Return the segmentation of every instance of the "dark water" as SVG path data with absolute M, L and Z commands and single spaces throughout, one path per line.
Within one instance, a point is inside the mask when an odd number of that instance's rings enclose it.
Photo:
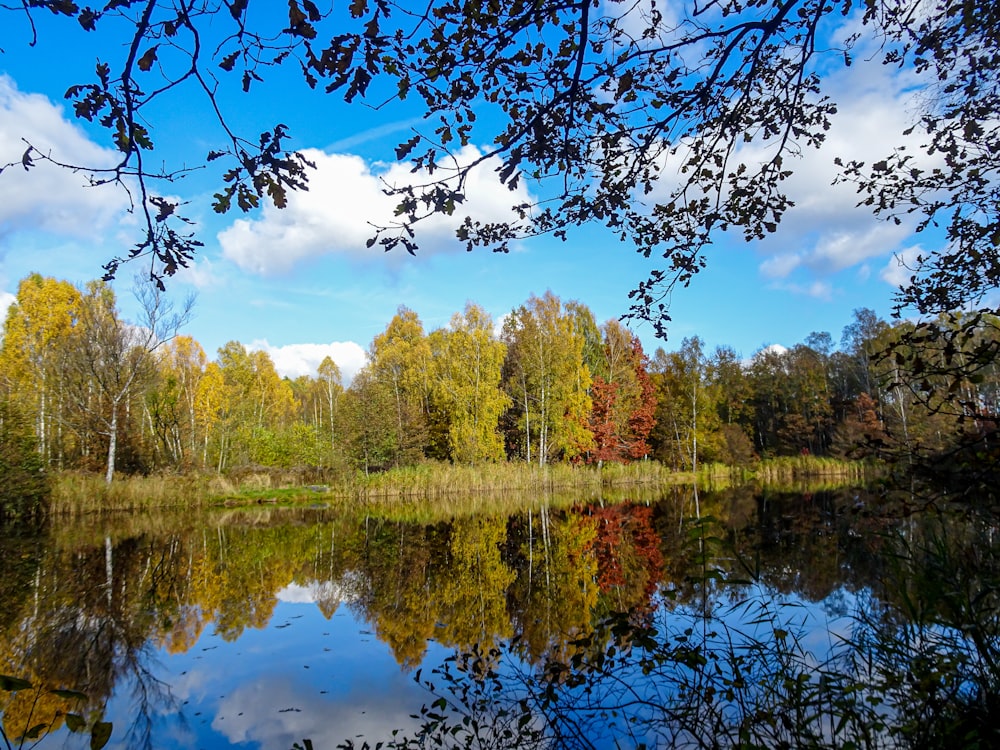
M 290 748 L 307 740 L 316 748 L 450 738 L 445 747 L 478 734 L 477 747 L 725 746 L 740 742 L 742 724 L 754 719 L 753 738 L 807 730 L 834 747 L 850 728 L 838 727 L 837 693 L 822 694 L 824 716 L 788 720 L 789 701 L 801 710 L 816 708 L 819 673 L 849 644 L 911 627 L 909 584 L 961 589 L 959 567 L 995 559 L 991 524 L 979 520 L 949 520 L 948 534 L 932 535 L 919 514 L 873 512 L 880 499 L 853 488 L 835 492 L 761 494 L 748 489 L 698 497 L 699 521 L 689 491 L 653 503 L 531 508 L 511 517 L 485 514 L 433 524 L 341 515 L 331 510 L 232 511 L 199 517 L 121 518 L 63 525 L 3 541 L 0 592 L 0 674 L 27 679 L 33 687 L 0 693 L 4 732 L 12 745 L 47 747 L 89 747 L 95 726 L 111 732 L 108 748 Z M 872 732 L 870 746 L 899 745 L 898 706 L 883 698 L 874 710 L 850 708 L 852 721 Z M 900 540 L 940 541 L 939 559 L 921 545 L 922 574 L 900 569 Z M 954 642 L 952 623 L 916 614 L 917 626 Z M 961 648 L 979 660 L 997 645 L 993 633 L 983 630 L 984 648 L 970 647 L 966 628 Z M 889 675 L 913 655 L 892 653 L 882 644 Z M 868 667 L 852 662 L 852 681 L 877 669 L 868 650 Z M 877 688 L 886 694 L 910 690 L 881 678 Z

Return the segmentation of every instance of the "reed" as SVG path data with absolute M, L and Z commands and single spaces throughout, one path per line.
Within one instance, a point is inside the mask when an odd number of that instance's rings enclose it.
M 599 495 L 604 488 L 641 485 L 658 486 L 676 483 L 677 477 L 660 464 L 653 462 L 639 462 L 629 465 L 607 464 L 602 467 L 555 464 L 541 466 L 518 463 L 498 463 L 475 466 L 462 466 L 443 463 L 425 463 L 417 466 L 401 468 L 370 476 L 356 475 L 351 479 L 349 487 L 341 486 L 343 493 L 362 499 L 403 498 L 452 495 L 463 496 L 485 493 L 551 493 L 568 490 Z
M 704 489 L 721 489 L 748 483 L 786 487 L 800 482 L 838 484 L 864 481 L 872 477 L 872 465 L 808 456 L 769 459 L 747 469 L 708 463 L 697 473 L 675 472 L 655 461 L 587 466 L 556 464 L 542 466 L 519 463 L 495 463 L 472 466 L 454 465 L 444 462 L 429 462 L 370 475 L 361 472 L 312 470 L 274 470 L 253 466 L 226 474 L 167 474 L 120 478 L 108 486 L 100 476 L 67 471 L 56 476 L 51 506 L 52 514 L 76 516 L 93 513 L 216 506 L 314 504 L 342 507 L 389 506 L 395 503 L 418 505 L 429 502 L 465 507 L 478 505 L 478 496 L 491 496 L 480 502 L 500 508 L 524 503 L 524 497 L 546 499 L 564 495 L 575 502 L 612 497 L 654 497 L 667 487 L 696 484 Z
M 197 507 L 203 505 L 209 496 L 210 477 L 199 474 L 170 474 L 143 476 L 121 477 L 111 484 L 106 484 L 101 476 L 75 472 L 62 472 L 56 476 L 53 488 L 50 512 L 59 515 L 79 515 L 98 513 L 147 510 L 180 507 Z
M 833 458 L 805 455 L 790 457 L 780 457 L 764 460 L 754 468 L 752 474 L 758 481 L 769 482 L 785 482 L 796 479 L 833 479 L 849 481 L 859 481 L 873 476 L 878 470 L 872 463 L 853 461 L 845 461 Z

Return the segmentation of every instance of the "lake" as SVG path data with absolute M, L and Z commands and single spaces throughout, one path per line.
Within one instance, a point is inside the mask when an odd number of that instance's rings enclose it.
M 677 490 L 655 502 L 548 506 L 533 500 L 513 516 L 483 512 L 443 521 L 407 520 L 404 510 L 381 517 L 339 513 L 334 508 L 253 508 L 175 515 L 53 520 L 47 528 L 4 538 L 0 607 L 0 674 L 27 680 L 32 686 L 0 693 L 4 732 L 13 746 L 38 747 L 91 747 L 92 736 L 120 748 L 279 748 L 433 744 L 430 738 L 479 747 L 731 746 L 743 742 L 841 745 L 867 734 L 869 746 L 903 746 L 930 728 L 902 713 L 906 699 L 946 696 L 974 707 L 996 674 L 996 545 L 993 522 L 978 516 L 872 511 L 884 500 L 856 488 L 808 492 L 764 492 L 750 487 L 716 493 Z

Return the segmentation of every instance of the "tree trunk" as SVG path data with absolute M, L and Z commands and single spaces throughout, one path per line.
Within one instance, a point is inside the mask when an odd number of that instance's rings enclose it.
M 107 484 L 111 484 L 114 476 L 117 442 L 118 416 L 118 404 L 113 402 L 111 416 L 109 442 L 105 480 Z

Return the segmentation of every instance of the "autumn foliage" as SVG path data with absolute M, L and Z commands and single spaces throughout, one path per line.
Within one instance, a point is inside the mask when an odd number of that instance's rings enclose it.
M 945 397 L 954 383 L 927 375 L 909 377 L 895 364 L 871 355 L 906 332 L 881 321 L 870 311 L 857 311 L 837 351 L 829 334 L 817 334 L 790 349 L 767 347 L 746 360 L 725 346 L 708 353 L 698 337 L 683 340 L 677 351 L 658 349 L 650 360 L 637 336 L 615 319 L 598 325 L 587 306 L 577 301 L 564 302 L 551 292 L 530 298 L 506 317 L 501 332 L 487 311 L 471 302 L 444 327 L 427 332 L 416 312 L 403 306 L 371 344 L 367 364 L 347 382 L 329 356 L 311 377 L 283 378 L 268 353 L 231 340 L 211 359 L 191 336 L 133 339 L 138 327 L 120 317 L 113 290 L 99 283 L 82 288 L 35 274 L 23 280 L 5 321 L 0 356 L 0 397 L 19 417 L 42 468 L 138 473 L 161 469 L 226 472 L 244 467 L 313 467 L 332 472 L 379 472 L 435 460 L 471 466 L 500 462 L 600 464 L 655 459 L 675 470 L 695 470 L 708 461 L 744 466 L 760 457 L 786 455 L 891 456 L 893 450 L 942 451 L 958 439 L 978 439 L 996 424 L 1000 369 L 993 363 L 959 389 L 964 404 L 979 404 L 979 413 L 948 412 Z M 927 394 L 944 393 L 929 410 Z M 984 338 L 1000 329 L 984 328 Z

